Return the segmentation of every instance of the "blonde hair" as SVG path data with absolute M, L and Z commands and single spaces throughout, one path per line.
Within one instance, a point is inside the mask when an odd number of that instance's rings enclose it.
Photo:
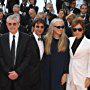
M 45 37 L 45 50 L 46 54 L 51 54 L 51 45 L 53 37 L 54 23 L 57 22 L 65 22 L 63 20 L 59 18 L 56 18 L 52 20 L 48 29 L 48 31 Z M 60 37 L 59 36 L 58 48 L 58 52 L 64 52 L 66 50 L 68 42 L 67 41 L 67 37 L 65 33 L 65 29 L 64 31 Z

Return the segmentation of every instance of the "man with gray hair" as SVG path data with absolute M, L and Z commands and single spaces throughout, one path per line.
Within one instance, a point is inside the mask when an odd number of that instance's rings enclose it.
M 9 16 L 8 16 L 6 20 L 6 24 L 9 31 L 9 33 L 7 33 L 1 36 L 0 39 L 0 47 L 1 45 L 0 50 L 0 90 L 26 90 L 24 89 L 28 90 L 30 90 L 25 88 L 27 88 L 26 86 L 28 81 L 27 80 L 26 78 L 25 80 L 25 72 L 28 66 L 29 66 L 30 54 L 30 47 L 29 49 L 30 43 L 29 45 L 30 39 L 28 35 L 23 33 L 18 30 L 20 23 L 19 24 L 19 19 L 18 15 L 14 14 Z
M 18 4 L 19 4 L 19 1 L 21 0 L 7 0 L 7 5 L 6 6 L 8 9 L 8 13 L 12 13 L 13 11 L 12 12 L 13 5 Z

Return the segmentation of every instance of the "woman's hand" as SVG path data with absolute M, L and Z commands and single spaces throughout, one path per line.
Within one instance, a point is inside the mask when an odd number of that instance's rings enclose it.
M 61 85 L 65 84 L 65 83 L 67 80 L 67 74 L 63 74 L 63 75 L 61 79 Z
M 88 88 L 90 85 L 90 78 L 86 78 L 85 83 L 85 88 Z

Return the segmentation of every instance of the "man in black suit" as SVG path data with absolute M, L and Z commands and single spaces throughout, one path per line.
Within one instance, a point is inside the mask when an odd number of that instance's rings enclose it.
M 31 50 L 31 54 L 30 52 L 31 56 L 30 54 L 31 58 L 30 70 L 29 71 L 31 72 L 29 76 L 30 76 L 30 82 L 31 80 L 29 87 L 30 85 L 30 89 L 33 90 L 43 90 L 42 87 L 42 69 L 41 71 L 43 63 L 42 57 L 43 59 L 44 49 L 44 43 L 42 37 L 42 35 L 44 31 L 44 27 L 45 23 L 43 19 L 39 19 L 35 21 L 34 20 L 33 29 L 33 34 L 31 35 L 31 39 L 30 43 L 32 44 L 30 46 Z
M 8 13 L 13 13 L 13 10 L 12 9 L 15 4 L 19 4 L 19 0 L 7 0 L 7 5 L 6 6 L 8 9 Z
M 76 0 L 68 0 L 69 4 L 69 6 L 67 10 L 68 15 L 69 13 L 73 13 L 77 15 L 80 14 L 80 10 L 77 8 L 76 7 Z
M 90 16 L 88 12 L 88 5 L 86 4 L 82 4 L 80 7 L 80 14 L 83 19 L 85 24 L 88 24 L 89 22 L 89 18 Z
M 27 90 L 25 86 L 28 81 L 25 80 L 25 76 L 24 73 L 28 66 L 29 66 L 30 54 L 29 55 L 30 50 L 29 46 L 30 46 L 29 44 L 30 40 L 30 36 L 28 36 L 28 35 L 18 31 L 19 25 L 20 25 L 19 21 L 19 17 L 17 15 L 13 14 L 13 15 L 8 16 L 6 22 L 7 27 L 9 31 L 9 33 L 7 33 L 1 36 L 0 39 L 0 90 L 25 90 L 25 89 Z M 28 90 L 30 90 L 29 88 Z

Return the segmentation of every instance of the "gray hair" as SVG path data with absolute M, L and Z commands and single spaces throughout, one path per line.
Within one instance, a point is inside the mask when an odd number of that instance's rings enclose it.
M 15 14 L 8 16 L 6 20 L 8 22 L 10 20 L 17 20 L 15 21 L 20 22 L 20 15 L 18 14 Z
M 50 25 L 51 23 L 52 25 L 57 22 L 64 22 L 63 19 L 59 18 L 55 18 L 51 21 Z
M 12 7 L 15 8 L 15 7 L 20 9 L 20 6 L 17 4 L 16 4 Z

